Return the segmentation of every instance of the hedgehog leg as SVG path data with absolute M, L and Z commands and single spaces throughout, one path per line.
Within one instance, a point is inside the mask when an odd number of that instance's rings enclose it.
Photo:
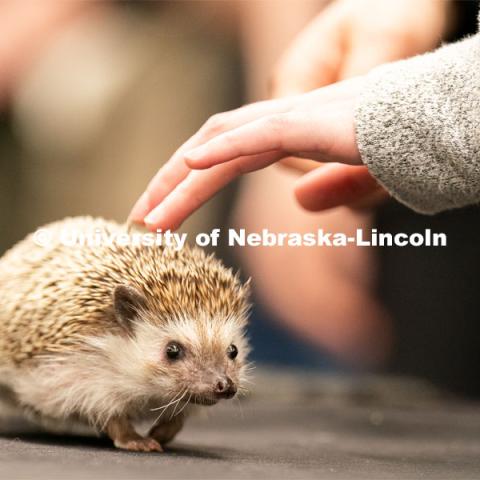
M 150 437 L 143 437 L 136 432 L 130 421 L 127 417 L 117 417 L 110 420 L 107 425 L 105 431 L 109 437 L 113 440 L 114 444 L 117 448 L 133 451 L 150 452 L 155 451 L 162 452 L 163 450 L 160 444 L 154 439 Z
M 185 415 L 181 414 L 174 417 L 171 421 L 157 424 L 152 427 L 149 432 L 149 437 L 153 438 L 163 445 L 171 441 L 183 427 L 185 419 Z

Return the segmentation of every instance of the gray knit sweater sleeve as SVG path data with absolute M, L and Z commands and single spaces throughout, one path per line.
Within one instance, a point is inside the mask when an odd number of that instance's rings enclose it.
M 418 212 L 433 213 L 480 202 L 480 38 L 478 34 L 460 42 L 445 46 L 434 52 L 379 67 L 367 75 L 366 85 L 357 105 L 355 116 L 357 141 L 362 158 L 374 177 L 398 200 Z

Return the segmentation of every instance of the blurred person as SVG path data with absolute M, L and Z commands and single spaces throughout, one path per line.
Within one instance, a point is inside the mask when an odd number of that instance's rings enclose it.
M 147 196 L 143 195 L 133 214 L 141 221 L 144 214 L 151 210 L 166 197 L 165 201 L 144 219 L 152 228 L 156 226 L 176 226 L 194 208 L 232 178 L 241 173 L 261 168 L 286 156 L 290 152 L 302 152 L 303 156 L 316 158 L 321 160 L 342 161 L 348 164 L 359 164 L 360 155 L 356 148 L 352 125 L 353 100 L 362 87 L 363 79 L 341 84 L 335 88 L 308 95 L 305 100 L 301 97 L 286 101 L 270 102 L 251 106 L 215 119 L 211 122 L 179 150 L 170 163 L 150 184 Z M 396 12 L 390 23 L 386 21 L 386 31 L 395 27 L 390 41 L 403 43 L 402 47 L 394 46 L 390 51 L 388 42 L 378 42 L 378 37 L 366 28 L 358 28 L 360 32 L 367 33 L 366 38 L 373 41 L 379 51 L 367 61 L 364 68 L 368 69 L 378 62 L 387 61 L 420 52 L 433 47 L 439 42 L 441 34 L 445 34 L 447 24 L 446 5 L 440 2 L 421 2 L 428 19 L 432 17 L 432 38 L 424 36 L 423 23 L 414 21 L 411 13 L 413 5 L 409 4 L 403 16 Z M 337 191 L 335 202 L 342 204 L 366 197 L 376 196 L 378 187 L 365 172 L 364 167 L 349 167 L 351 171 L 336 165 L 330 169 L 324 167 L 300 182 L 297 195 L 302 203 L 313 210 L 334 206 L 328 197 L 320 190 L 319 185 L 334 185 L 329 192 Z M 407 202 L 411 202 L 417 209 L 431 212 L 476 201 L 474 197 L 466 195 L 459 189 L 448 199 L 439 195 L 431 201 L 436 186 L 435 179 L 426 188 L 431 196 L 408 190 L 401 193 L 395 193 Z M 344 353 L 352 351 L 352 345 L 358 344 L 363 328 L 356 329 L 357 337 L 351 342 L 351 336 L 345 334 L 351 332 L 352 325 L 347 325 L 343 332 L 333 341 L 338 330 L 327 321 L 324 330 L 311 314 L 306 331 L 313 337 L 317 334 L 319 341 L 329 345 L 333 349 Z M 350 25 L 352 21 L 363 17 L 352 15 L 352 2 L 341 2 L 339 10 L 344 11 L 342 15 L 332 15 L 332 10 L 328 10 L 324 18 L 336 18 L 336 26 L 332 31 L 344 31 L 340 26 Z M 270 123 L 262 122 L 262 116 L 290 110 L 296 110 L 304 115 L 290 115 L 290 121 L 285 120 L 285 124 L 279 122 L 274 130 L 267 130 Z M 182 183 L 183 179 L 188 171 L 188 167 L 182 166 L 183 157 L 187 156 L 190 167 L 203 168 L 236 158 L 241 155 L 231 166 L 218 167 L 210 171 L 192 174 Z M 331 81 L 335 81 L 334 75 L 342 79 L 343 71 L 350 72 L 345 66 L 357 62 L 360 57 L 352 59 L 348 49 L 345 56 L 348 61 L 332 61 Z M 433 78 L 441 71 L 440 65 L 444 59 L 448 63 L 456 53 L 452 50 L 445 49 L 434 54 L 437 68 L 430 71 Z M 290 321 L 298 326 L 298 309 L 305 296 L 298 296 L 291 301 L 291 310 L 297 309 L 297 315 L 292 315 Z M 467 68 L 470 56 L 465 43 L 454 46 L 465 57 L 462 66 Z M 307 115 L 313 115 L 313 119 L 323 126 L 319 137 L 311 134 L 315 131 Z M 365 12 L 370 12 L 374 2 L 355 2 L 356 6 L 362 3 Z M 456 84 L 466 92 L 469 82 L 464 77 Z M 203 143 L 210 138 L 215 138 L 203 147 L 189 153 L 192 147 Z M 389 188 L 394 189 L 398 180 L 393 175 L 390 179 Z M 277 142 L 281 140 L 283 149 L 278 152 L 273 151 Z M 325 303 L 315 304 L 323 309 L 332 299 L 324 297 Z M 259 182 L 259 187 L 265 195 L 266 182 Z M 318 113 L 322 104 L 326 109 L 326 113 Z M 373 31 L 384 32 L 377 24 Z M 225 136 L 218 135 L 229 129 L 233 129 Z M 271 303 L 281 301 L 280 297 L 274 297 Z M 456 187 L 446 181 L 446 188 Z M 260 120 L 250 126 L 249 122 L 256 119 Z M 400 18 L 401 29 L 397 29 L 397 23 Z M 323 314 L 310 308 L 313 314 Z M 313 45 L 329 43 L 325 37 L 325 43 L 318 42 Z M 414 16 L 418 15 L 417 4 Z M 344 276 L 342 283 L 348 284 Z M 345 21 L 345 11 L 349 21 Z M 346 37 L 356 37 L 350 33 Z M 345 45 L 343 38 L 339 44 Z M 340 116 L 332 114 L 340 111 Z M 423 204 L 429 199 L 431 204 Z M 318 226 L 318 216 L 314 224 Z M 378 17 L 383 19 L 387 13 Z M 359 294 L 365 298 L 364 291 Z M 415 63 L 411 71 L 415 72 Z M 351 295 L 346 299 L 350 303 Z M 323 28 L 325 24 L 318 22 Z M 346 338 L 342 346 L 342 338 Z M 304 326 L 301 321 L 300 329 Z M 325 55 L 319 57 L 324 60 Z M 163 188 L 156 188 L 161 184 Z M 168 195 L 174 187 L 173 193 Z M 332 143 L 332 138 L 337 140 Z M 376 100 L 371 98 L 372 103 Z

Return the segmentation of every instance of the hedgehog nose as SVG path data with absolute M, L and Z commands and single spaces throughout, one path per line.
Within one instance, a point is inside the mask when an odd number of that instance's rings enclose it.
M 236 394 L 237 390 L 236 386 L 233 382 L 229 377 L 225 377 L 225 378 L 218 380 L 215 386 L 214 392 L 216 397 L 221 398 L 230 399 Z

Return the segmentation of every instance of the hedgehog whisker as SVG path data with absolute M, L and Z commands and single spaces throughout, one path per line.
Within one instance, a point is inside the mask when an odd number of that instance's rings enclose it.
M 176 410 L 178 406 L 179 405 L 181 400 L 184 398 L 188 391 L 188 389 L 186 388 L 183 394 L 177 401 L 173 411 L 170 417 L 171 420 L 175 415 Z
M 177 398 L 181 395 L 183 391 L 181 390 L 166 404 L 160 407 L 155 408 L 151 411 L 162 410 L 155 420 L 154 423 L 155 424 L 157 423 L 168 408 L 170 406 L 176 403 L 177 402 Z
M 184 405 L 175 416 L 178 415 L 186 408 L 190 401 L 192 396 L 192 394 L 191 392 L 187 401 L 186 401 Z
M 172 400 L 168 405 L 165 405 L 162 411 L 157 417 L 154 422 L 154 424 L 156 424 L 167 410 L 167 407 L 173 404 L 175 405 L 175 410 L 178 405 L 178 404 L 187 392 L 187 389 L 184 390 L 186 391 L 180 391 L 181 396 L 177 399 Z M 176 398 L 178 397 L 178 393 L 175 397 Z
M 173 398 L 166 404 L 159 407 L 153 408 L 149 410 L 153 411 L 156 411 L 167 408 L 169 406 L 173 404 L 181 393 L 184 391 L 182 390 L 181 390 L 175 394 Z
M 235 399 L 238 405 L 240 413 L 242 420 L 244 420 L 244 414 L 240 399 L 237 395 L 235 398 Z
M 252 380 L 251 380 L 247 377 L 248 378 L 243 377 L 245 378 L 242 378 L 242 383 L 246 383 L 251 384 L 253 383 Z

